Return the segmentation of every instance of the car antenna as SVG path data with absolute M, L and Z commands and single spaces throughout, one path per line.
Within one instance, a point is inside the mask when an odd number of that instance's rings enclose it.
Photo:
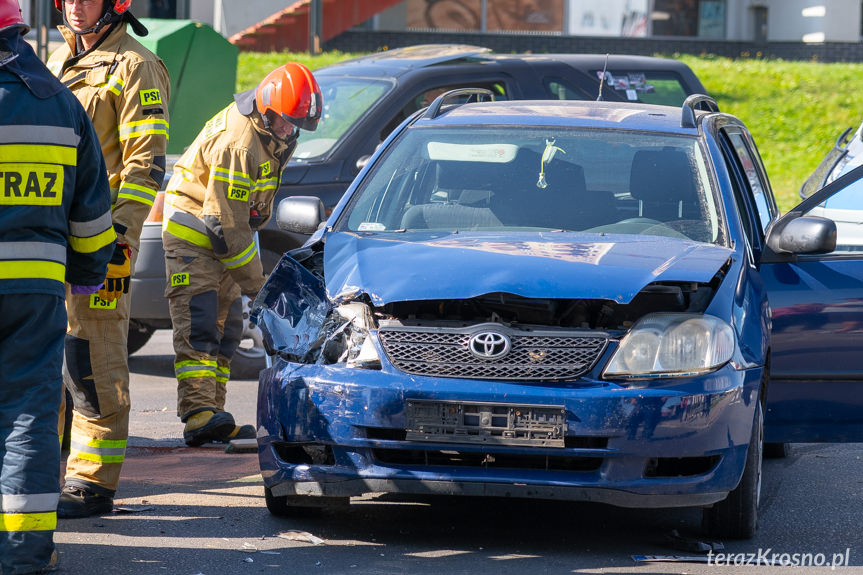
M 599 93 L 596 101 L 600 102 L 603 101 L 602 92 L 607 71 L 607 67 L 609 54 L 607 52 L 606 56 L 604 66 L 600 80 Z

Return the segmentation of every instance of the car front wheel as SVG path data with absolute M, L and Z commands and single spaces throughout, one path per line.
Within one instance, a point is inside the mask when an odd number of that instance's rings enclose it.
M 742 478 L 736 488 L 730 492 L 727 498 L 703 510 L 702 526 L 707 535 L 719 538 L 744 539 L 751 538 L 757 530 L 759 502 L 760 498 L 763 449 L 763 414 L 760 400 L 756 406 L 756 414 Z

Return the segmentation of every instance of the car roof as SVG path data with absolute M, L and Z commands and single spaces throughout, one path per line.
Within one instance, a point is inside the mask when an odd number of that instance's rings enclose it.
M 685 76 L 688 83 L 703 91 L 700 81 L 685 63 L 672 59 L 648 56 L 589 54 L 498 54 L 485 47 L 465 44 L 423 44 L 378 52 L 343 61 L 316 70 L 314 75 L 340 75 L 382 77 L 397 77 L 414 70 L 443 65 L 503 66 L 514 61 L 525 62 L 535 66 L 555 62 L 563 63 L 586 73 L 605 69 L 633 71 L 675 72 Z
M 501 125 L 524 126 L 576 127 L 600 129 L 621 129 L 682 134 L 697 136 L 699 132 L 697 127 L 682 127 L 683 108 L 679 107 L 626 103 L 622 102 L 570 101 L 538 100 L 515 100 L 507 101 L 473 103 L 454 106 L 444 106 L 436 117 L 431 117 L 434 106 L 413 125 L 418 127 L 427 126 Z

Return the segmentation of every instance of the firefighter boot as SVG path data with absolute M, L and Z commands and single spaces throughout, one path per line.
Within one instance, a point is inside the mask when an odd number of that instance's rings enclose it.
M 66 519 L 75 518 L 80 518 L 110 513 L 113 509 L 113 498 L 105 495 L 93 492 L 81 486 L 71 486 L 67 485 L 63 489 L 58 501 L 57 514 L 58 518 Z
M 194 414 L 187 419 L 183 435 L 185 443 L 190 446 L 198 446 L 211 441 L 217 441 L 221 440 L 232 432 L 236 427 L 233 416 L 227 412 L 222 412 L 214 413 L 211 409 Z
M 254 426 L 247 424 L 248 425 L 236 426 L 225 435 L 224 436 L 214 440 L 215 442 L 228 443 L 234 439 L 252 439 L 256 438 L 256 435 Z

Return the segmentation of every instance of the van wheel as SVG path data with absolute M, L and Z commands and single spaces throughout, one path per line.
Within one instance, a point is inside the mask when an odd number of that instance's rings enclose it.
M 138 351 L 149 341 L 155 330 L 155 328 L 135 319 L 130 319 L 128 332 L 127 345 L 128 354 L 130 355 Z
M 718 538 L 743 539 L 751 538 L 757 530 L 759 502 L 760 498 L 763 449 L 763 414 L 760 400 L 756 406 L 755 419 L 743 474 L 737 487 L 729 493 L 727 498 L 702 511 L 702 529 L 709 536 Z

